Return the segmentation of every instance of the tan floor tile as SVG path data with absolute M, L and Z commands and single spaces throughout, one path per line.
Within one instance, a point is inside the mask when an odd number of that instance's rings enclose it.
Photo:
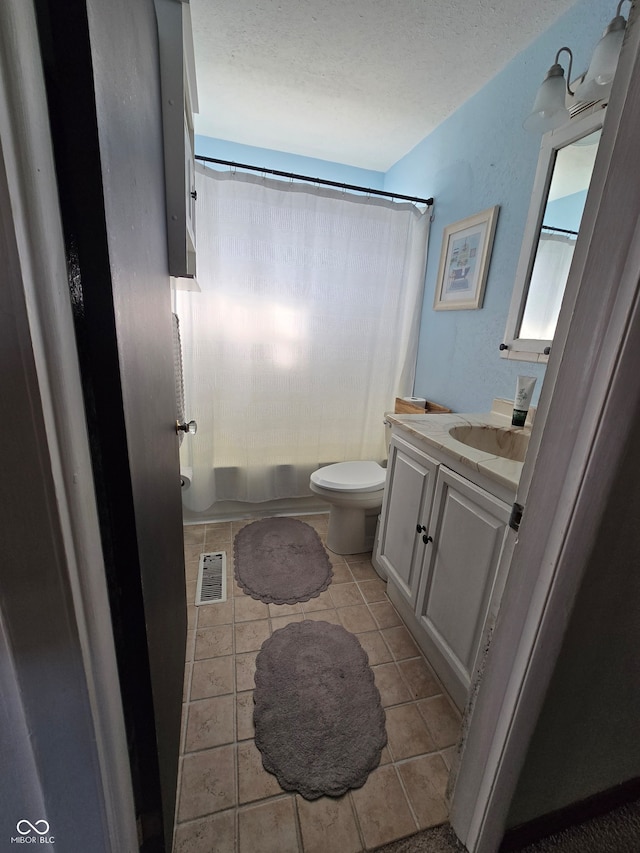
M 295 809 L 293 797 L 285 797 L 264 804 L 241 810 L 238 815 L 239 823 L 239 853 L 287 853 L 298 853 L 298 846 L 295 815 Z
M 209 628 L 199 628 L 196 632 L 196 638 L 194 658 L 197 660 L 228 655 L 233 653 L 232 625 L 222 625 Z
M 195 638 L 196 630 L 187 630 L 186 644 L 185 649 L 185 661 L 192 661 L 194 657 Z
M 207 526 L 205 538 L 205 547 L 207 551 L 227 551 L 227 556 L 232 547 L 231 524 L 227 524 L 220 527 Z
M 329 609 L 327 610 L 321 610 L 303 614 L 306 620 L 319 621 L 325 621 L 331 624 L 341 624 L 336 609 Z
M 304 614 L 301 613 L 297 614 L 292 614 L 287 616 L 275 617 L 271 619 L 271 625 L 273 631 L 283 628 L 294 622 L 300 622 L 304 620 Z
M 173 853 L 210 853 L 214 850 L 218 853 L 234 853 L 235 847 L 235 812 L 231 810 L 184 824 L 179 824 L 177 828 Z
M 194 661 L 191 685 L 191 701 L 231 693 L 234 688 L 234 661 L 232 656 L 221 657 Z
M 386 594 L 386 583 L 378 578 L 374 580 L 361 581 L 358 585 L 365 601 L 368 603 L 386 601 L 388 600 Z
M 449 771 L 442 757 L 438 752 L 433 754 L 423 757 L 424 765 L 427 769 L 426 772 L 431 784 L 437 793 L 446 800 L 446 795 L 449 779 Z
M 385 708 L 409 701 L 411 697 L 408 689 L 395 663 L 389 663 L 373 667 L 375 682 L 381 695 L 382 703 Z
M 356 581 L 362 581 L 380 579 L 373 566 L 370 559 L 362 561 L 352 561 L 347 557 L 347 564 Z
M 185 563 L 185 580 L 187 584 L 192 583 L 197 581 L 199 568 L 199 564 L 198 560 L 194 561 L 190 561 Z
M 330 594 L 336 608 L 351 606 L 363 605 L 364 601 L 356 583 L 344 583 L 333 586 L 330 590 Z
M 418 819 L 419 827 L 423 829 L 443 823 L 447 820 L 448 810 L 445 800 L 440 790 L 441 786 L 437 772 L 435 778 L 433 775 L 434 763 L 433 759 L 440 756 L 423 756 L 399 765 L 398 769 L 405 787 L 410 802 Z
M 202 524 L 198 524 L 194 525 L 185 525 L 183 528 L 183 532 L 184 544 L 189 546 L 196 545 L 200 546 L 204 544 L 205 533 L 206 525 Z
M 211 627 L 222 624 L 230 624 L 233 620 L 233 599 L 229 596 L 226 601 L 206 604 L 198 606 L 198 627 Z
M 435 746 L 424 721 L 417 708 L 414 704 L 408 704 L 386 709 L 386 726 L 389 748 L 394 761 L 397 761 L 435 751 Z
M 393 606 L 390 602 L 380 602 L 378 603 L 371 603 L 369 607 L 378 625 L 382 629 L 402 625 L 402 620 Z
M 190 544 L 185 543 L 184 552 L 185 565 L 194 562 L 197 564 L 204 549 L 202 543 Z
M 237 597 L 234 603 L 235 617 L 235 622 L 259 620 L 268 618 L 269 613 L 267 604 L 254 599 L 249 596 L 243 594 L 243 597 Z
M 343 607 L 338 610 L 338 616 L 345 629 L 355 634 L 375 630 L 376 624 L 366 605 Z
M 441 755 L 449 771 L 451 770 L 455 758 L 457 746 L 453 746 L 445 749 L 441 751 Z
M 331 559 L 333 571 L 332 580 L 332 585 L 337 585 L 345 583 L 354 583 L 354 578 L 345 562 L 336 562 L 336 558 L 332 555 Z
M 406 627 L 400 626 L 391 628 L 383 629 L 382 633 L 385 640 L 396 660 L 401 660 L 420 656 L 421 652 Z
M 393 661 L 393 658 L 379 630 L 366 633 L 362 633 L 358 635 L 358 639 L 368 656 L 370 665 L 373 666 Z
M 236 690 L 240 692 L 254 689 L 255 685 L 254 679 L 255 671 L 255 663 L 258 652 L 252 652 L 240 655 L 236 655 L 235 661 L 236 673 Z
M 304 613 L 314 612 L 315 611 L 329 609 L 334 607 L 333 600 L 329 592 L 330 591 L 325 591 L 307 601 L 301 602 L 301 605 Z
M 255 730 L 253 722 L 253 716 L 255 705 L 253 699 L 253 691 L 247 691 L 249 692 L 239 693 L 236 698 L 237 704 L 237 738 L 239 741 L 253 738 L 255 734 Z
M 444 695 L 424 700 L 418 703 L 418 708 L 424 719 L 436 745 L 440 749 L 456 744 L 460 734 L 461 719 L 459 714 Z
M 246 595 L 244 591 L 237 583 L 232 576 L 230 584 L 228 581 L 228 590 L 234 599 L 239 598 L 244 598 Z
M 324 796 L 314 801 L 308 801 L 296 795 L 296 803 L 300 824 L 304 853 L 327 853 L 333 851 L 344 853 L 360 853 L 362 847 L 349 796 L 336 799 Z
M 188 721 L 185 744 L 185 752 L 191 752 L 223 745 L 234 741 L 234 697 L 230 695 L 225 695 L 190 702 L 188 712 Z
M 269 621 L 265 619 L 260 621 L 241 622 L 234 625 L 235 641 L 235 650 L 237 654 L 259 650 L 266 639 L 270 636 L 271 632 Z
M 372 848 L 415 832 L 417 828 L 395 770 L 391 764 L 377 769 L 371 774 L 363 787 L 351 793 L 367 848 Z
M 178 818 L 181 822 L 228 809 L 236 804 L 234 757 L 234 746 L 230 745 L 187 755 L 183 760 Z
M 392 759 L 388 747 L 384 747 L 381 753 L 380 760 L 380 766 L 392 763 Z
M 228 521 L 218 521 L 216 522 L 207 522 L 205 525 L 207 531 L 231 530 L 232 522 Z
M 398 661 L 398 665 L 407 683 L 413 699 L 420 699 L 436 695 L 441 693 L 441 688 L 433 672 L 423 658 L 414 658 L 414 659 Z
M 237 750 L 239 794 L 239 803 L 244 804 L 281 794 L 282 790 L 275 776 L 265 770 L 262 764 L 262 757 L 253 739 L 238 743 Z
M 186 597 L 186 602 L 187 608 L 195 606 L 195 599 L 197 584 L 197 580 L 188 580 L 185 585 Z
M 325 535 L 328 528 L 329 514 L 328 512 L 326 513 L 317 513 L 305 515 L 293 516 L 295 518 L 307 524 L 320 533 Z
M 243 519 L 234 521 L 231 522 L 232 530 L 232 537 L 234 538 L 240 530 L 258 520 L 254 518 L 247 519 Z
M 327 545 L 327 535 L 323 533 L 320 537 L 326 552 L 331 562 L 334 566 L 340 564 L 346 564 L 345 556 L 332 551 Z
M 272 603 L 268 605 L 269 615 L 272 617 L 279 617 L 302 613 L 302 607 L 301 603 L 289 604 L 274 604 Z
M 193 666 L 194 665 L 190 662 L 185 663 L 185 668 L 183 684 L 183 703 L 188 701 L 189 697 L 189 693 L 191 677 Z

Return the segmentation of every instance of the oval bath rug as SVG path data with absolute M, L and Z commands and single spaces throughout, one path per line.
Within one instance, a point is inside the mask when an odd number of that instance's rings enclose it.
M 255 742 L 261 753 L 264 768 L 276 776 L 283 790 L 299 792 L 305 799 L 314 800 L 324 795 L 339 797 L 351 788 L 360 788 L 379 763 L 381 752 L 387 742 L 385 715 L 366 653 L 355 636 L 340 626 L 321 621 L 304 621 L 290 624 L 276 631 L 263 644 L 256 661 L 254 703 Z
M 305 601 L 317 596 L 330 585 L 333 573 L 329 558 L 316 531 L 309 525 L 296 519 L 285 517 L 275 517 L 256 521 L 240 529 L 234 540 L 234 573 L 239 586 L 251 597 L 266 603 L 289 604 Z

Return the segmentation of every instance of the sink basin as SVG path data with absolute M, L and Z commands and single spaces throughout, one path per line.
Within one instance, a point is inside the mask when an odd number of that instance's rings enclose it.
M 519 462 L 524 461 L 529 441 L 529 434 L 519 430 L 483 425 L 461 425 L 450 428 L 449 433 L 451 437 L 469 447 L 500 457 Z

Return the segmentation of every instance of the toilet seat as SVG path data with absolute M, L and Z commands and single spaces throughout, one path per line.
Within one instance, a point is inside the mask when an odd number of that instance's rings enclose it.
M 364 493 L 378 491 L 384 488 L 386 476 L 386 470 L 377 463 L 372 461 L 351 461 L 336 463 L 320 468 L 311 474 L 311 482 L 318 487 L 340 492 Z

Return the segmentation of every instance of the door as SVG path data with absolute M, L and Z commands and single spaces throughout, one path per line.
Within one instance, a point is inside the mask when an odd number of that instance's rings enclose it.
M 431 507 L 437 464 L 427 456 L 398 437 L 393 435 L 390 447 L 387 482 L 382 511 L 377 558 L 390 578 L 414 609 L 418 590 L 419 576 L 425 545 L 422 538 Z
M 41 0 L 37 8 L 67 256 L 68 282 L 72 302 L 111 610 L 124 708 L 138 825 L 148 849 L 169 850 L 171 846 L 178 762 L 186 632 L 186 618 L 181 505 L 173 366 L 170 284 L 167 257 L 159 59 L 155 14 L 152 2 L 72 0 L 63 4 Z
M 433 505 L 428 525 L 428 534 L 434 539 L 427 547 L 417 606 L 418 619 L 433 649 L 429 659 L 460 708 L 464 707 L 468 694 L 470 679 L 487 612 L 510 511 L 508 505 L 441 465 L 438 474 Z

